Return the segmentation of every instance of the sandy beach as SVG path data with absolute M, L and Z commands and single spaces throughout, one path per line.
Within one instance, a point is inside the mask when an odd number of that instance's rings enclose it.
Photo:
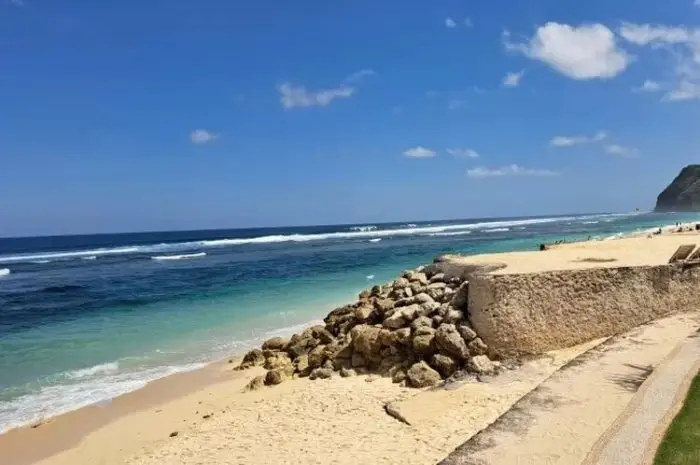
M 215 363 L 197 371 L 171 376 L 152 383 L 140 390 L 97 405 L 59 416 L 35 427 L 21 428 L 0 436 L 0 455 L 3 465 L 148 464 L 347 464 L 362 463 L 385 464 L 429 464 L 439 461 L 472 436 L 490 425 L 519 400 L 567 363 L 604 341 L 598 340 L 575 347 L 552 352 L 527 361 L 517 369 L 507 371 L 484 382 L 472 381 L 426 391 L 406 388 L 392 383 L 390 379 L 362 376 L 313 381 L 300 379 L 252 392 L 245 392 L 246 382 L 263 371 L 258 368 L 233 372 L 231 363 Z M 658 236 L 559 245 L 549 250 L 476 256 L 465 259 L 471 263 L 504 263 L 508 266 L 498 273 L 521 273 L 574 268 L 655 265 L 665 263 L 679 244 L 700 243 L 700 236 L 694 233 L 672 234 L 667 232 Z M 688 325 L 677 324 L 664 327 L 664 341 L 685 337 Z M 393 402 L 411 424 L 404 424 L 386 414 L 384 405 Z M 670 349 L 667 343 L 646 347 L 650 359 L 662 358 Z

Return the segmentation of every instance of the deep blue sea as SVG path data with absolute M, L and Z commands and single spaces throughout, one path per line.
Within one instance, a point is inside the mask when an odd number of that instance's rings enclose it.
M 0 431 L 110 398 L 142 386 L 151 380 L 240 352 L 275 334 L 289 333 L 323 317 L 334 307 L 351 301 L 365 287 L 392 279 L 403 270 L 429 262 L 437 255 L 450 252 L 466 254 L 533 249 L 541 242 L 592 238 L 602 240 L 681 221 L 700 221 L 700 214 L 673 214 L 627 213 L 382 224 L 95 235 L 0 239 Z

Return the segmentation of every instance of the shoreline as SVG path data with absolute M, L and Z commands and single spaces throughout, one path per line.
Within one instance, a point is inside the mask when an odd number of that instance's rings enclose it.
M 180 399 L 215 386 L 222 382 L 241 381 L 241 390 L 252 373 L 248 371 L 235 373 L 231 371 L 233 364 L 228 363 L 229 357 L 208 362 L 205 366 L 188 371 L 172 374 L 149 382 L 144 386 L 111 399 L 45 419 L 38 428 L 26 425 L 11 429 L 0 435 L 0 452 L 9 451 L 11 457 L 16 454 L 23 441 L 16 439 L 26 434 L 39 435 L 42 445 L 41 450 L 33 449 L 26 459 L 17 464 L 33 463 L 37 460 L 49 457 L 75 446 L 84 437 L 124 417 L 136 414 L 157 405 L 166 404 L 176 399 Z M 558 244 L 554 248 L 589 244 L 616 242 L 620 240 L 644 237 L 649 232 L 636 232 L 612 241 L 588 240 Z M 69 423 L 76 426 L 72 427 L 69 434 L 57 430 L 59 424 Z M 663 227 L 664 233 L 673 230 L 676 226 L 668 225 Z M 480 257 L 488 256 L 492 257 L 500 254 L 489 254 Z M 682 236 L 674 233 L 673 237 Z M 521 252 L 505 252 L 509 254 Z M 279 390 L 280 386 L 273 388 Z

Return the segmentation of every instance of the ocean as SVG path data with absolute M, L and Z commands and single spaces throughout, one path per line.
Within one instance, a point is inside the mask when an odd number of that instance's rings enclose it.
M 559 240 L 608 239 L 677 222 L 700 221 L 700 214 L 628 213 L 379 224 L 119 234 L 0 239 L 0 432 L 97 402 L 102 402 L 143 386 L 146 382 L 177 372 L 194 369 L 206 363 L 242 352 L 274 335 L 290 333 L 322 318 L 335 307 L 353 301 L 363 288 L 391 280 L 403 270 L 431 262 L 435 256 L 446 253 L 472 254 L 513 250 L 534 250 L 539 243 Z

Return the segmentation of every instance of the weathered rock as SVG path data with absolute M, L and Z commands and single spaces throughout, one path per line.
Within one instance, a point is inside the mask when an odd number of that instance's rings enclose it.
M 457 309 L 461 309 L 466 308 L 468 297 L 468 283 L 466 282 L 462 284 L 457 290 L 451 301 L 451 305 Z
M 261 389 L 265 384 L 265 376 L 257 376 L 252 379 L 249 382 L 246 386 L 246 390 L 251 391 L 253 391 Z
M 322 344 L 328 344 L 334 341 L 335 337 L 322 325 L 316 325 L 309 329 L 312 337 L 318 340 Z
M 433 325 L 436 327 L 441 326 L 439 325 L 443 323 L 443 317 L 438 314 L 439 315 L 435 315 L 432 317 Z
M 432 327 L 432 319 L 429 318 L 425 316 L 421 316 L 415 319 L 411 325 L 411 328 L 415 329 L 421 327 Z
M 366 322 L 371 319 L 375 312 L 374 308 L 367 306 L 360 306 L 353 311 L 354 315 L 357 320 L 362 323 Z
M 283 368 L 277 368 L 268 371 L 265 376 L 264 383 L 266 385 L 275 385 L 280 384 L 285 381 L 291 378 L 292 374 L 288 371 Z
M 438 384 L 441 380 L 440 374 L 429 366 L 426 362 L 421 361 L 411 366 L 407 373 L 407 380 L 410 387 L 421 388 L 432 386 Z
M 381 349 L 381 344 L 379 340 L 380 330 L 379 328 L 373 326 L 363 325 L 359 325 L 354 327 L 351 331 L 352 344 L 355 351 L 361 354 L 367 358 L 370 358 L 375 355 L 378 354 Z
M 300 375 L 305 376 L 309 374 L 311 369 L 309 363 L 309 354 L 303 354 L 294 360 L 293 362 L 295 369 Z
M 393 282 L 392 287 L 395 289 L 402 289 L 408 287 L 410 283 L 409 280 L 404 277 L 400 277 Z
M 264 367 L 266 370 L 283 369 L 288 372 L 293 372 L 294 370 L 293 365 L 291 360 L 287 354 L 283 352 L 274 352 L 268 356 L 265 360 Z
M 445 292 L 443 289 L 439 289 L 429 288 L 426 290 L 426 294 L 430 296 L 434 301 L 439 302 L 443 301 Z
M 412 281 L 408 289 L 410 289 L 413 295 L 417 295 L 424 292 L 427 288 L 425 285 L 417 281 Z
M 435 344 L 440 353 L 454 357 L 459 360 L 467 360 L 470 354 L 466 343 L 459 333 L 456 327 L 452 324 L 443 324 L 438 327 L 435 336 Z
M 320 342 L 307 330 L 299 335 L 293 335 L 286 349 L 289 354 L 292 358 L 296 358 L 303 354 L 307 353 L 315 347 Z
M 428 302 L 421 304 L 421 308 L 418 312 L 419 315 L 424 316 L 431 316 L 437 313 L 440 307 L 439 303 L 432 301 L 434 302 Z
M 371 296 L 377 296 L 381 294 L 382 292 L 382 288 L 380 285 L 376 285 L 372 287 L 370 291 Z
M 327 360 L 323 363 L 322 368 L 334 371 L 335 369 L 333 362 L 331 360 Z
M 480 374 L 494 374 L 497 370 L 497 365 L 493 362 L 485 355 L 477 355 L 469 359 L 467 366 L 469 370 L 475 373 Z
M 246 353 L 241 363 L 241 368 L 245 369 L 250 367 L 263 365 L 265 362 L 265 358 L 262 351 L 258 349 L 253 349 Z
M 443 378 L 447 378 L 453 374 L 457 371 L 458 366 L 457 362 L 450 357 L 446 355 L 440 354 L 435 354 L 432 359 L 432 366 L 440 373 Z
M 406 371 L 402 369 L 401 369 L 394 371 L 391 375 L 392 382 L 397 384 L 405 381 L 407 377 Z
M 367 362 L 364 356 L 358 352 L 354 352 L 351 359 L 351 366 L 354 368 L 366 367 Z
M 423 286 L 427 286 L 430 282 L 425 274 L 421 272 L 415 272 L 409 280 L 409 281 L 414 282 L 416 282 Z
M 421 304 L 426 303 L 430 303 L 434 302 L 434 299 L 427 294 L 425 293 L 421 293 L 416 295 L 413 297 L 415 303 Z
M 313 380 L 318 379 L 329 379 L 331 378 L 333 374 L 333 370 L 325 368 L 315 368 L 311 373 L 309 379 Z
M 327 346 L 319 345 L 310 351 L 307 359 L 309 368 L 314 369 L 322 366 L 327 356 L 325 350 Z
M 469 343 L 468 347 L 471 354 L 477 356 L 481 355 L 485 355 L 488 351 L 488 347 L 481 338 L 477 337 Z
M 445 278 L 445 274 L 441 272 L 439 272 L 437 273 L 432 275 L 429 280 L 431 282 L 429 283 L 443 282 Z
M 394 300 L 390 299 L 377 299 L 374 303 L 375 308 L 382 314 L 386 313 L 388 311 L 393 309 L 395 305 L 395 304 Z
M 411 288 L 409 284 L 409 287 L 404 288 L 403 290 L 406 297 L 412 297 L 414 294 L 413 290 Z
M 477 333 L 470 327 L 466 325 L 461 325 L 457 327 L 457 328 L 459 332 L 463 339 L 467 342 L 473 341 L 477 336 Z
M 346 368 L 344 367 L 340 369 L 340 376 L 345 378 L 354 376 L 357 374 L 355 370 L 350 368 Z
M 418 328 L 417 326 L 413 332 L 413 336 L 424 335 L 425 335 L 429 334 L 434 335 L 436 331 L 434 328 L 427 326 L 419 326 Z
M 392 332 L 393 337 L 395 342 L 402 345 L 408 344 L 410 342 L 411 332 L 411 328 L 402 328 Z
M 269 339 L 263 343 L 262 348 L 264 350 L 282 351 L 289 342 L 289 340 L 285 338 L 281 337 L 274 337 Z
M 368 290 L 365 290 L 361 291 L 359 295 L 358 294 L 359 300 L 367 300 L 371 295 L 370 291 Z
M 413 341 L 413 349 L 416 354 L 423 357 L 427 357 L 433 354 L 435 350 L 435 333 L 426 333 L 414 336 Z
M 444 316 L 444 323 L 455 324 L 461 323 L 464 319 L 464 314 L 462 311 L 454 309 L 455 308 L 450 308 Z
M 447 289 L 447 284 L 443 282 L 432 282 L 432 283 L 428 285 L 428 289 L 431 290 L 444 290 L 446 287 Z

